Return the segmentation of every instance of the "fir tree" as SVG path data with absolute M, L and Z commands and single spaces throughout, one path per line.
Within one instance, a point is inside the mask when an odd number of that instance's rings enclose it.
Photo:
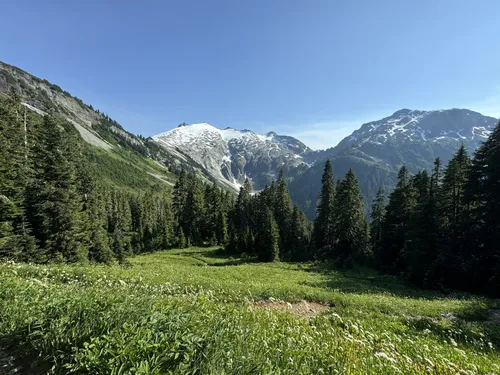
M 330 247 L 330 252 L 335 239 L 333 230 L 334 216 L 335 182 L 334 184 L 333 173 L 330 160 L 326 160 L 322 180 L 322 186 L 318 201 L 316 213 L 317 213 L 314 223 L 314 229 L 313 236 L 317 250 L 321 250 L 326 247 Z
M 293 209 L 291 220 L 290 239 L 290 251 L 291 255 L 290 257 L 292 261 L 305 261 L 313 259 L 310 249 L 311 229 L 310 223 L 298 206 L 295 205 Z
M 489 137 L 477 151 L 473 159 L 465 194 L 465 202 L 468 207 L 466 227 L 467 227 L 467 235 L 466 246 L 463 247 L 462 256 L 466 264 L 466 274 L 469 281 L 469 288 L 475 290 L 486 290 L 494 295 L 500 295 L 500 236 L 500 201 L 498 193 L 500 189 L 500 121 Z
M 428 276 L 429 269 L 437 257 L 440 239 L 441 223 L 438 211 L 440 189 L 441 171 L 441 164 L 439 158 L 435 161 L 434 171 L 430 179 L 426 171 L 422 172 L 416 175 L 413 179 L 413 185 L 417 192 L 416 203 L 415 208 L 409 219 L 408 226 L 403 253 L 407 267 L 408 275 L 411 281 L 421 286 L 425 283 L 429 283 Z
M 363 199 L 360 192 L 359 184 L 351 168 L 339 185 L 336 195 L 335 207 L 337 208 L 334 214 L 334 235 L 336 240 L 333 251 L 333 257 L 337 259 L 338 263 L 343 266 L 349 266 L 355 261 L 366 261 L 368 256 L 367 252 L 368 238 L 367 228 L 364 216 L 364 206 Z
M 280 240 L 279 233 L 279 229 L 272 212 L 270 208 L 264 207 L 262 214 L 262 219 L 259 224 L 255 240 L 255 245 L 259 259 L 262 261 L 279 261 L 280 250 L 279 245 Z
M 417 192 L 410 180 L 408 170 L 403 166 L 400 170 L 398 176 L 399 181 L 394 191 L 390 194 L 383 225 L 382 244 L 380 251 L 376 255 L 376 262 L 379 268 L 388 272 L 394 273 L 398 273 L 404 270 L 406 266 L 402 257 L 402 254 L 407 236 L 409 221 L 415 207 Z
M 22 109 L 20 97 L 14 92 L 9 97 L 0 99 L 0 256 L 18 260 L 26 260 L 35 261 L 32 257 L 36 251 L 29 224 L 26 217 L 24 202 L 29 171 L 28 164 L 27 124 L 26 108 Z
M 28 202 L 30 206 L 30 221 L 33 225 L 34 233 L 40 243 L 40 247 L 48 253 L 51 259 L 61 258 L 69 262 L 73 262 L 88 258 L 86 254 L 80 252 L 81 246 L 78 240 L 79 234 L 78 224 L 80 207 L 79 197 L 77 193 L 76 166 L 76 157 L 78 148 L 73 129 L 69 129 L 69 125 L 50 115 L 46 115 L 40 131 L 37 144 L 33 153 L 33 167 L 34 173 L 29 188 Z
M 376 197 L 373 202 L 372 207 L 370 218 L 371 218 L 370 231 L 370 239 L 372 250 L 375 255 L 381 252 L 382 240 L 382 233 L 385 214 L 386 206 L 384 195 L 382 188 L 378 189 Z
M 292 247 L 291 224 L 293 205 L 287 189 L 286 182 L 284 176 L 283 170 L 281 170 L 273 199 L 273 203 L 275 219 L 278 226 L 281 241 L 280 246 L 280 257 L 283 258 L 287 257 L 291 247 Z
M 465 205 L 464 197 L 470 169 L 471 161 L 463 144 L 454 156 L 450 161 L 444 172 L 443 181 L 439 199 L 440 203 L 439 209 L 442 216 L 442 226 L 443 236 L 440 246 L 438 256 L 431 268 L 430 273 L 430 277 L 437 285 L 466 288 L 465 278 L 459 276 L 464 274 L 466 268 L 464 262 L 463 252 L 462 249 L 469 239 L 464 235 L 467 231 L 466 222 L 467 209 Z

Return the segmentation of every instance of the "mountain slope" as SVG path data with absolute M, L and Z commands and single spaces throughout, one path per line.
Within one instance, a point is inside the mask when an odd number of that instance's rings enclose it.
M 134 190 L 159 184 L 160 187 L 173 184 L 175 180 L 175 175 L 181 168 L 188 169 L 198 169 L 196 163 L 184 156 L 180 159 L 169 154 L 155 142 L 151 139 L 145 139 L 128 132 L 108 116 L 65 91 L 58 86 L 30 74 L 16 67 L 0 62 L 0 95 L 6 95 L 12 91 L 20 95 L 24 106 L 35 114 L 40 115 L 50 112 L 55 112 L 72 124 L 79 132 L 85 145 L 84 157 L 88 158 L 94 166 L 95 172 L 100 174 L 102 178 L 112 184 L 121 185 Z
M 305 145 L 293 137 L 276 135 L 273 131 L 263 135 L 255 133 L 249 130 L 237 130 L 230 128 L 222 130 L 206 123 L 190 124 L 192 125 L 183 124 L 176 128 L 164 133 L 155 136 L 152 138 L 172 154 L 178 153 L 188 155 L 208 172 L 210 176 L 220 183 L 237 190 L 243 183 L 246 178 L 251 179 L 255 190 L 259 190 L 276 178 L 281 167 L 290 177 L 307 168 L 302 156 L 312 151 Z
M 496 119 L 465 109 L 456 109 L 433 111 L 423 111 L 403 109 L 386 118 L 364 124 L 351 135 L 342 140 L 336 147 L 314 153 L 315 163 L 310 169 L 290 183 L 291 196 L 305 211 L 309 218 L 314 218 L 315 200 L 319 192 L 323 161 L 330 157 L 337 178 L 343 177 L 349 168 L 353 169 L 360 182 L 362 192 L 368 206 L 379 187 L 383 187 L 386 191 L 390 191 L 396 182 L 397 170 L 404 164 L 413 172 L 423 169 L 430 169 L 436 157 L 440 157 L 443 162 L 447 163 L 462 142 L 471 154 L 484 141 L 497 123 Z

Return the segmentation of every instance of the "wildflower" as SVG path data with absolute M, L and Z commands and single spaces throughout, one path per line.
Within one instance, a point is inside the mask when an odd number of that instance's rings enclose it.
M 375 356 L 379 358 L 382 358 L 389 361 L 393 363 L 396 363 L 396 359 L 393 358 L 389 356 L 385 353 L 380 351 L 375 353 Z

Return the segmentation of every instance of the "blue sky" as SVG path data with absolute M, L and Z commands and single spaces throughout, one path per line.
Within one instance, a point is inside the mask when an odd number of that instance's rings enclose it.
M 260 132 L 275 131 L 296 136 L 315 149 L 333 146 L 363 123 L 386 116 L 401 108 L 428 109 L 465 107 L 500 118 L 500 1 L 425 0 L 417 1 L 256 0 L 112 1 L 6 1 L 1 4 L 3 16 L 0 25 L 0 60 L 19 67 L 58 85 L 108 114 L 134 133 L 153 135 L 167 130 L 181 123 L 208 122 L 218 127 L 248 128 Z

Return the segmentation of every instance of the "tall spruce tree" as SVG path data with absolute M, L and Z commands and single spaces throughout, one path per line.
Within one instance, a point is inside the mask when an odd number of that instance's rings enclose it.
M 370 242 L 373 253 L 375 257 L 381 251 L 382 241 L 382 237 L 383 225 L 385 216 L 386 206 L 383 189 L 380 187 L 372 204 L 372 208 L 370 216 L 371 221 L 370 226 Z
M 52 115 L 46 115 L 38 133 L 38 140 L 33 151 L 33 173 L 28 190 L 27 202 L 30 207 L 29 211 L 30 221 L 33 225 L 34 234 L 39 242 L 41 249 L 47 252 L 50 259 L 58 259 L 73 262 L 86 259 L 88 254 L 82 252 L 79 240 L 79 215 L 81 204 L 77 191 L 76 167 L 78 147 L 75 131 L 70 125 Z
M 229 252 L 238 253 L 245 253 L 250 254 L 254 252 L 254 245 L 253 243 L 254 237 L 251 230 L 252 224 L 252 188 L 248 179 L 246 179 L 243 186 L 241 187 L 232 216 L 232 226 L 234 233 L 230 236 L 230 240 L 227 249 Z
M 434 277 L 430 277 L 429 272 L 432 264 L 436 261 L 441 243 L 441 236 L 442 222 L 440 214 L 440 197 L 441 189 L 440 185 L 441 177 L 441 163 L 438 157 L 434 164 L 434 169 L 430 179 L 425 171 L 418 174 L 413 178 L 413 184 L 417 192 L 417 202 L 414 211 L 409 218 L 407 237 L 405 241 L 404 255 L 410 280 L 421 286 L 434 284 Z
M 296 204 L 293 209 L 291 220 L 290 239 L 290 260 L 295 261 L 304 261 L 311 260 L 312 256 L 310 243 L 311 239 L 311 224 L 304 214 Z
M 283 259 L 290 258 L 290 251 L 292 246 L 291 223 L 293 207 L 292 201 L 288 192 L 283 170 L 281 170 L 278 179 L 273 199 L 274 209 L 274 214 L 276 222 L 277 223 L 280 235 L 280 258 Z
M 366 261 L 368 257 L 367 247 L 368 241 L 367 225 L 364 216 L 364 205 L 358 181 L 355 176 L 354 172 L 350 169 L 340 184 L 336 193 L 335 199 L 334 228 L 334 236 L 336 240 L 333 252 L 333 256 L 341 266 L 351 266 L 354 261 Z
M 494 295 L 500 295 L 500 236 L 500 201 L 498 193 L 500 189 L 500 121 L 489 137 L 477 151 L 474 156 L 470 170 L 469 181 L 466 186 L 465 203 L 468 207 L 466 226 L 467 230 L 466 243 L 461 252 L 465 262 L 465 273 L 469 281 L 468 289 L 477 290 L 485 290 Z
M 28 164 L 28 150 L 26 128 L 26 108 L 22 106 L 19 95 L 13 92 L 8 98 L 0 97 L 0 257 L 26 261 L 34 261 L 35 249 L 34 239 L 30 233 L 30 229 L 25 212 L 24 201 L 29 171 Z
M 399 181 L 396 187 L 390 195 L 383 226 L 382 245 L 375 259 L 379 268 L 387 272 L 394 273 L 398 273 L 405 270 L 406 266 L 402 257 L 402 254 L 407 236 L 409 219 L 415 209 L 417 195 L 416 190 L 411 182 L 407 168 L 404 165 L 400 170 L 398 176 Z
M 313 237 L 315 244 L 317 250 L 322 251 L 326 247 L 328 247 L 330 253 L 333 246 L 334 240 L 334 229 L 333 231 L 334 216 L 335 182 L 334 184 L 333 172 L 330 160 L 326 160 L 322 180 L 322 185 L 318 201 L 316 212 L 316 217 L 314 221 L 314 226 Z
M 105 204 L 102 192 L 102 188 L 94 185 L 88 196 L 88 206 L 87 211 L 90 233 L 88 253 L 89 260 L 102 263 L 111 263 L 114 257 L 110 247 L 108 234 L 106 229 L 107 223 L 107 218 L 105 212 Z
M 259 260 L 264 261 L 280 261 L 280 250 L 279 246 L 280 240 L 279 229 L 272 211 L 269 207 L 264 206 L 260 208 L 261 214 L 259 218 L 260 219 L 257 224 L 255 239 L 255 246 Z
M 470 170 L 471 161 L 463 144 L 450 161 L 444 172 L 443 180 L 439 198 L 439 210 L 442 216 L 441 227 L 442 225 L 442 236 L 438 256 L 431 268 L 429 277 L 438 285 L 465 288 L 466 286 L 464 275 L 465 267 L 462 249 L 467 240 L 465 233 L 467 232 L 466 223 L 466 217 L 467 209 L 464 202 L 465 192 Z

